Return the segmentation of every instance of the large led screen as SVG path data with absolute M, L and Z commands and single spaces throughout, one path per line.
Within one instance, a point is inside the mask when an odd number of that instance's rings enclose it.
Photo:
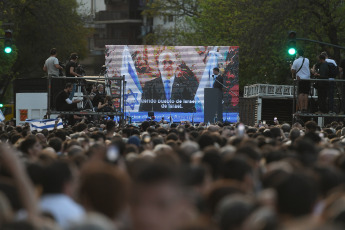
M 202 122 L 204 115 L 204 89 L 213 86 L 214 81 L 213 68 L 218 67 L 224 78 L 223 101 L 223 121 L 227 120 L 232 122 L 236 121 L 239 109 L 239 81 L 238 77 L 239 57 L 239 46 L 175 46 L 121 45 L 106 45 L 105 63 L 107 68 L 107 77 L 114 77 L 125 76 L 126 83 L 124 100 L 126 115 L 132 117 L 133 121 L 142 121 L 148 119 L 148 112 L 153 111 L 157 120 L 164 116 L 166 120 L 181 121 L 188 120 L 196 122 Z

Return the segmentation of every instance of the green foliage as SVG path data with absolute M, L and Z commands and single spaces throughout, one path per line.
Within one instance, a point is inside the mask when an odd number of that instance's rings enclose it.
M 78 5 L 76 0 L 14 0 L 7 2 L 6 9 L 7 15 L 14 24 L 13 31 L 18 54 L 18 57 L 13 67 L 13 69 L 19 77 L 41 77 L 45 75 L 42 69 L 44 62 L 49 56 L 50 49 L 54 47 L 58 49 L 58 57 L 60 61 L 66 61 L 72 52 L 77 52 L 81 58 L 87 56 L 87 40 L 90 30 L 85 28 L 81 18 L 76 11 Z
M 200 7 L 183 19 L 173 31 L 160 32 L 150 37 L 150 44 L 164 40 L 169 36 L 173 37 L 173 45 L 228 45 L 240 46 L 240 84 L 242 89 L 244 85 L 256 83 L 287 84 L 291 83 L 290 66 L 287 51 L 287 39 L 288 31 L 293 30 L 297 32 L 297 37 L 313 39 L 338 45 L 345 44 L 345 25 L 344 21 L 345 9 L 343 1 L 339 0 L 258 0 L 190 0 Z M 309 57 L 311 64 L 315 63 L 316 57 L 321 51 L 326 50 L 339 62 L 340 56 L 340 50 L 300 41 L 298 41 L 296 46 L 305 49 L 305 56 Z M 150 8 L 150 15 L 155 15 L 154 9 L 164 9 L 166 13 L 180 12 L 182 7 L 170 0 L 161 0 L 156 2 L 155 8 Z M 158 8 L 161 3 L 168 1 L 170 8 Z

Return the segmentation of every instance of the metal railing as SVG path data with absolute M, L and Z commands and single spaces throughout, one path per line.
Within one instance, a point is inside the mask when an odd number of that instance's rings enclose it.
M 48 94 L 47 109 L 47 115 L 49 119 L 51 114 L 62 114 L 85 115 L 109 115 L 118 117 L 123 120 L 125 112 L 125 96 L 124 98 L 126 83 L 125 76 L 115 77 L 107 77 L 103 76 L 95 77 L 67 77 L 47 76 L 47 90 Z M 53 79 L 59 79 L 63 80 L 74 81 L 77 83 L 85 80 L 86 82 L 89 81 L 97 82 L 103 84 L 104 84 L 106 94 L 105 96 L 109 95 L 113 99 L 117 100 L 118 106 L 114 112 L 99 112 L 95 111 L 91 108 L 75 111 L 58 111 L 52 107 L 51 102 L 52 94 L 52 90 L 53 84 L 52 86 Z M 83 97 L 89 99 L 91 95 L 85 89 L 83 92 Z M 111 86 L 115 81 L 118 87 L 111 88 Z M 85 87 L 81 82 L 79 87 Z M 89 84 L 93 84 L 92 82 Z
M 342 95 L 345 93 L 342 89 L 344 88 L 345 84 L 345 80 L 343 79 L 334 79 L 330 78 L 332 79 L 301 79 L 304 81 L 310 81 L 311 83 L 311 91 L 314 92 L 309 94 L 309 99 L 313 98 L 314 99 L 318 98 L 318 104 L 319 102 L 319 98 L 318 91 L 313 85 L 313 83 L 316 83 L 321 84 L 326 82 L 328 83 L 332 82 L 335 83 L 334 86 L 334 96 L 333 94 L 334 100 L 338 102 L 338 107 L 341 107 L 335 112 L 339 112 L 343 109 L 342 107 L 343 100 L 345 97 Z M 296 106 L 298 94 L 298 82 L 302 80 L 299 80 L 295 79 L 294 81 L 293 88 L 293 92 L 295 92 L 293 96 L 293 119 L 294 121 L 294 116 L 299 115 L 297 116 L 312 117 L 334 117 L 345 118 L 345 114 L 329 113 L 321 113 L 309 112 L 296 114 Z M 340 85 L 341 89 L 339 91 L 339 87 Z M 335 94 L 337 97 L 334 98 Z M 326 87 L 330 87 L 329 85 Z M 330 90 L 330 88 L 327 89 Z

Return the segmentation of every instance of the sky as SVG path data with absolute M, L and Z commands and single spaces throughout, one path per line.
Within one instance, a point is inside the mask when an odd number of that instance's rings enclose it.
M 82 12 L 86 12 L 86 11 L 90 12 L 91 8 L 91 4 L 92 0 L 78 0 L 79 3 L 81 3 L 81 6 L 79 10 Z M 105 7 L 104 0 L 93 0 L 93 1 L 95 5 L 95 11 L 97 12 L 103 10 L 105 10 Z

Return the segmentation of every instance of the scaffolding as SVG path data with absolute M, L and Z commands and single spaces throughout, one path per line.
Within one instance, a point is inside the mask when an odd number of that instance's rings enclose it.
M 317 119 L 318 126 L 324 126 L 325 122 L 325 119 L 328 119 L 328 122 L 335 120 L 342 120 L 345 118 L 345 114 L 341 114 L 340 112 L 344 112 L 345 103 L 344 99 L 345 99 L 344 91 L 345 87 L 345 79 L 302 79 L 311 82 L 311 89 L 309 97 L 309 101 L 318 99 L 317 89 L 313 88 L 313 83 L 318 82 L 321 84 L 325 82 L 330 83 L 334 83 L 334 93 L 333 97 L 334 103 L 333 108 L 335 108 L 333 113 L 316 113 L 313 111 L 309 111 L 302 113 L 297 113 L 296 111 L 298 88 L 298 82 L 301 80 L 294 80 L 293 89 L 294 94 L 293 95 L 293 110 L 292 108 L 293 114 L 292 121 L 294 122 L 299 119 L 297 117 L 302 117 L 311 118 L 312 120 Z
M 47 81 L 48 102 L 47 105 L 47 117 L 50 118 L 50 115 L 56 114 L 63 115 L 81 115 L 85 116 L 90 115 L 103 115 L 112 116 L 116 117 L 119 121 L 125 121 L 125 96 L 126 85 L 125 76 L 115 77 L 107 77 L 107 75 L 102 76 L 94 77 L 64 77 L 48 76 Z M 57 111 L 52 105 L 52 97 L 57 96 L 52 94 L 52 88 L 55 85 L 52 85 L 53 79 L 67 80 L 70 82 L 76 82 L 76 84 L 81 81 L 85 81 L 86 84 L 103 84 L 105 88 L 106 96 L 111 96 L 115 112 L 98 112 L 93 109 L 95 108 L 82 108 L 77 111 Z M 82 95 L 84 103 L 90 104 L 91 93 L 86 90 L 85 85 L 80 84 L 81 90 L 79 91 Z

